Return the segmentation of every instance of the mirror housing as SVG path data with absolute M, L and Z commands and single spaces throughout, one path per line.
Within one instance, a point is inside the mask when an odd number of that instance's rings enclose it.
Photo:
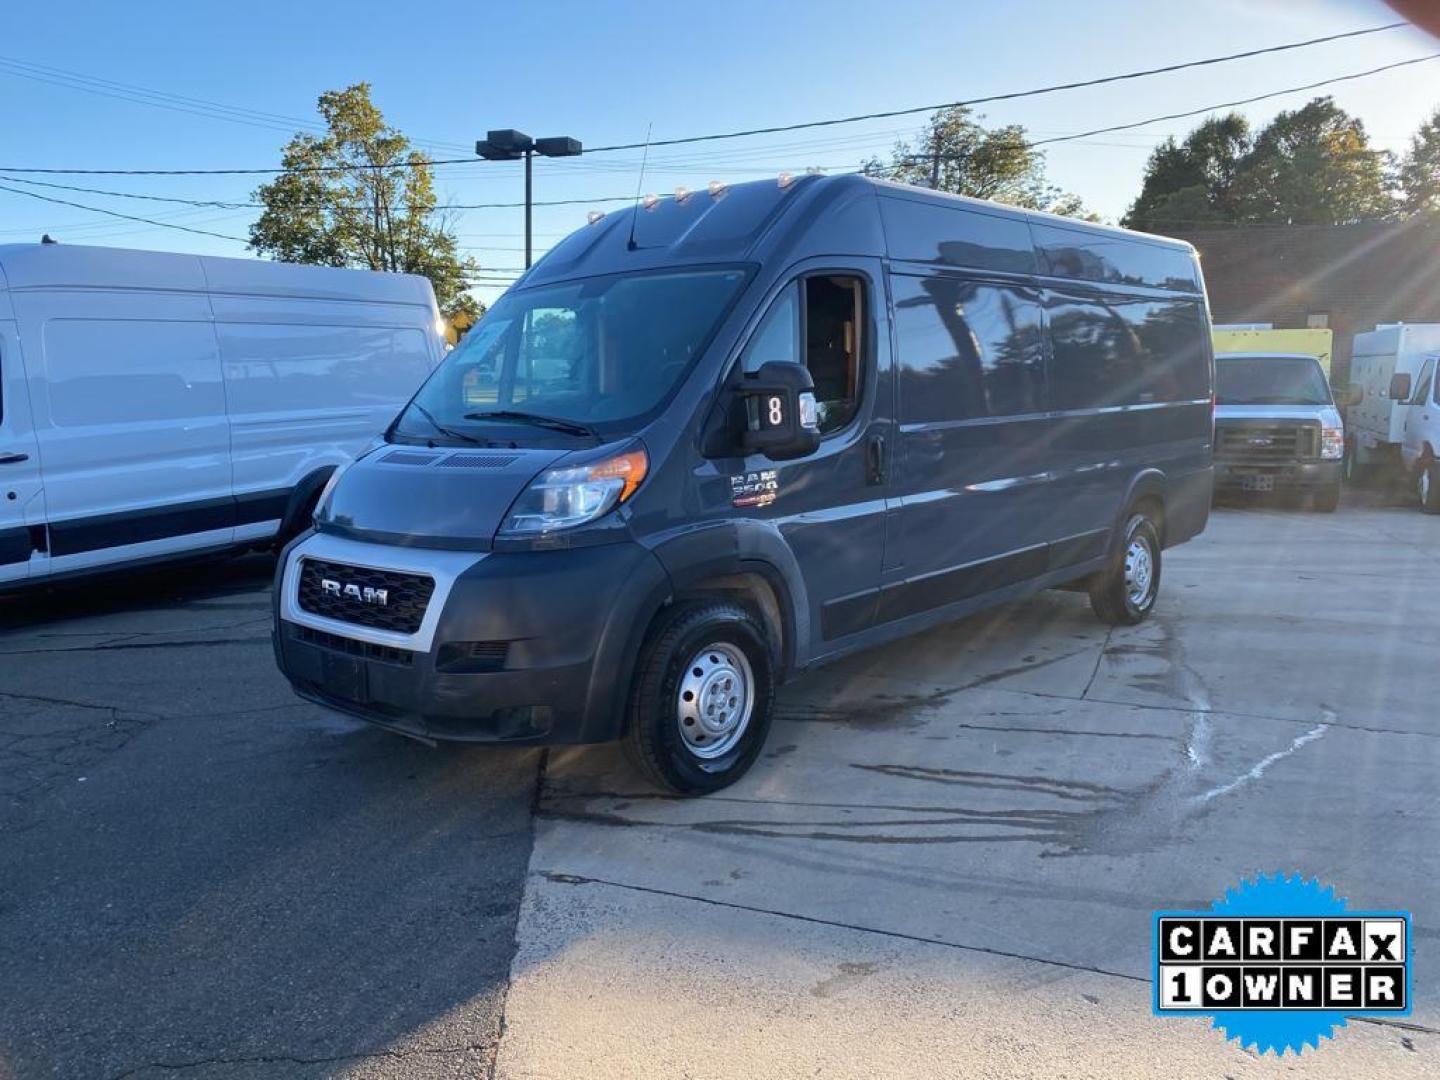
M 1334 392 L 1336 404 L 1343 407 L 1352 407 L 1360 405 L 1363 401 L 1364 391 L 1361 386 L 1352 385 L 1342 389 L 1336 389 Z
M 1412 386 L 1410 373 L 1395 373 L 1391 379 L 1388 390 L 1388 397 L 1393 401 L 1408 401 L 1411 395 Z
M 742 376 L 736 389 L 735 426 L 742 453 L 758 453 L 776 461 L 796 459 L 812 453 L 819 445 L 818 411 L 813 380 L 807 368 L 794 363 L 768 362 L 753 374 Z

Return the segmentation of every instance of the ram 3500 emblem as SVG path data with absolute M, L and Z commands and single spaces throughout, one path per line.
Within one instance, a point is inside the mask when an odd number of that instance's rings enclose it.
M 342 583 L 333 579 L 321 578 L 321 588 L 325 594 L 336 597 L 342 597 L 366 604 L 383 607 L 388 606 L 388 590 L 366 586 L 362 587 L 353 583 Z

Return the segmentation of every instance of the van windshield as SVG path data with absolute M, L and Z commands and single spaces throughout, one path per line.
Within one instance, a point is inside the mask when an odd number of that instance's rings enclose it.
M 435 371 L 400 417 L 395 430 L 406 437 L 475 439 L 477 428 L 504 425 L 512 438 L 517 423 L 533 418 L 573 422 L 575 433 L 598 427 L 624 428 L 643 419 L 669 396 L 706 344 L 745 280 L 745 270 L 727 268 L 606 276 L 509 292 L 494 305 Z M 565 432 L 564 424 L 551 424 L 548 430 Z
M 1317 361 L 1311 357 L 1233 356 L 1216 356 L 1216 404 L 1242 405 L 1277 404 L 1308 405 L 1330 405 L 1332 401 L 1324 375 Z

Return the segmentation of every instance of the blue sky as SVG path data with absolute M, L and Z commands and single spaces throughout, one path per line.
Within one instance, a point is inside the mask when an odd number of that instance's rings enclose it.
M 537 0 L 520 3 L 314 3 L 174 4 L 133 1 L 117 3 L 7 4 L 0 57 L 314 123 L 314 99 L 324 90 L 367 79 L 388 119 L 437 156 L 462 157 L 488 127 L 517 127 L 535 136 L 570 134 L 592 146 L 642 141 L 651 123 L 655 139 L 929 104 L 1180 61 L 1396 21 L 1393 11 L 1374 0 L 1135 2 L 1128 0 L 763 0 L 679 4 Z M 272 166 L 294 125 L 286 121 L 241 123 L 146 105 L 21 76 L 0 60 L 0 167 L 211 168 Z M 1035 137 L 1079 131 L 1249 96 L 1440 50 L 1440 42 L 1408 28 L 1271 57 L 987 107 L 987 123 L 1023 123 Z M 846 169 L 920 128 L 922 116 L 652 152 L 644 188 L 660 192 L 819 166 Z M 1048 154 L 1049 177 L 1113 221 L 1135 195 L 1148 150 L 1167 135 L 1185 133 L 1199 118 L 1054 147 Z M 243 243 L 125 222 L 0 191 L 0 242 L 30 241 L 46 230 L 65 241 L 245 256 Z M 1335 99 L 1364 120 L 1377 146 L 1398 150 L 1440 100 L 1440 60 L 1332 88 Z M 624 152 L 537 164 L 537 199 L 593 199 L 634 194 L 640 155 Z M 466 249 L 503 277 L 522 263 L 519 210 L 465 211 L 457 226 Z M 205 199 L 246 199 L 254 177 L 56 177 L 31 177 L 98 188 Z M 436 185 L 445 202 L 507 202 L 522 196 L 518 166 L 474 163 L 439 168 Z M 173 206 L 51 190 L 54 196 L 242 237 L 254 212 Z M 583 223 L 586 205 L 537 209 L 538 248 Z M 1299 93 L 1245 109 L 1259 123 L 1312 95 Z

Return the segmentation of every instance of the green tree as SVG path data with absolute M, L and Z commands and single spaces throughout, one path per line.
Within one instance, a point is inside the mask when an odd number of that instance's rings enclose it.
M 1408 214 L 1426 214 L 1440 217 L 1440 109 L 1437 109 L 1412 139 L 1409 149 L 1399 167 L 1397 177 L 1404 211 Z
M 1396 210 L 1386 175 L 1387 155 L 1371 148 L 1362 123 L 1338 107 L 1330 97 L 1321 97 L 1292 112 L 1283 112 L 1253 137 L 1246 119 L 1238 114 L 1205 120 L 1179 144 L 1170 138 L 1156 148 L 1148 161 L 1140 193 L 1121 221 L 1130 227 L 1163 232 L 1213 223 L 1252 223 L 1337 224 L 1389 216 Z
M 1371 148 L 1362 122 L 1338 107 L 1330 97 L 1320 97 L 1294 111 L 1280 113 L 1258 136 L 1242 162 L 1234 186 L 1239 220 L 1299 224 L 1339 224 L 1388 216 L 1396 209 L 1386 179 L 1387 155 Z
M 467 279 L 480 268 L 472 258 L 460 256 L 452 222 L 437 206 L 429 157 L 413 149 L 405 136 L 385 123 L 382 113 L 372 102 L 368 82 L 321 94 L 317 107 L 329 130 L 323 135 L 297 133 L 282 151 L 283 172 L 254 192 L 264 208 L 249 232 L 251 249 L 283 261 L 420 274 L 431 280 L 441 311 L 449 317 L 463 311 L 475 318 L 484 310 L 467 291 Z
M 1079 198 L 1047 183 L 1043 153 L 1031 147 L 1023 127 L 1016 124 L 989 130 L 976 120 L 971 110 L 961 105 L 937 111 L 929 120 L 926 131 L 913 142 L 896 142 L 889 164 L 872 158 L 861 167 L 866 174 L 907 183 L 931 186 L 937 190 L 1094 220 Z
M 1233 189 L 1240 162 L 1251 146 L 1249 124 L 1239 113 L 1205 120 L 1178 145 L 1172 137 L 1153 150 L 1146 167 L 1141 193 L 1121 221 L 1127 227 L 1161 232 L 1194 225 L 1237 220 Z

